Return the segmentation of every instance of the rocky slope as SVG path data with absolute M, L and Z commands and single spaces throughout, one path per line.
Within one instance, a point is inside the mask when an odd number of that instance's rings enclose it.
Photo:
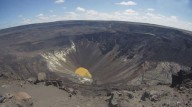
M 83 89 L 84 91 L 80 89 L 76 89 L 69 87 L 64 87 L 63 89 L 59 89 L 51 85 L 47 86 L 42 82 L 36 84 L 32 84 L 26 81 L 17 81 L 9 79 L 5 79 L 2 77 L 0 77 L 0 107 L 64 107 L 62 106 L 69 107 L 192 107 L 192 88 L 183 87 L 179 87 L 179 91 L 177 88 L 171 88 L 167 85 L 139 86 L 142 88 L 136 88 L 131 90 L 127 89 L 122 89 L 102 90 L 87 90 Z

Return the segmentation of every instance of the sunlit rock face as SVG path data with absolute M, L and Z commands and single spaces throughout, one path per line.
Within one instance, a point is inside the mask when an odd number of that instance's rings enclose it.
M 59 72 L 65 75 L 66 74 L 67 74 L 71 77 L 67 79 L 69 79 L 74 78 L 71 80 L 77 79 L 76 82 L 85 83 L 92 83 L 93 79 L 92 81 L 92 76 L 88 70 L 82 67 L 80 67 L 78 68 L 79 65 L 77 64 L 75 64 L 74 60 L 69 57 L 69 55 L 74 54 L 72 55 L 77 54 L 76 51 L 75 43 L 71 42 L 71 46 L 69 48 L 65 48 L 61 50 L 57 50 L 52 52 L 46 52 L 42 54 L 41 54 L 44 59 L 46 60 L 47 64 L 48 67 L 50 71 L 57 73 Z M 76 56 L 77 57 L 79 55 L 76 55 Z M 87 58 L 83 59 L 86 60 L 86 59 Z
M 136 23 L 106 21 L 67 21 L 65 22 L 59 22 L 40 24 L 24 26 L 2 30 L 0 32 L 0 72 L 7 73 L 13 77 L 26 78 L 33 76 L 37 76 L 38 72 L 46 72 L 49 79 L 56 79 L 54 78 L 66 79 L 76 83 L 90 84 L 94 83 L 95 84 L 132 84 L 132 85 L 145 83 L 145 84 L 170 83 L 171 81 L 171 73 L 177 72 L 181 69 L 189 69 L 192 64 L 192 32 L 180 30 L 153 25 Z M 84 69 L 77 70 L 82 67 Z
M 74 43 L 73 43 L 71 47 L 62 49 L 63 50 L 55 50 L 52 52 L 46 52 L 41 54 L 43 57 L 44 58 L 46 59 L 48 68 L 52 71 L 55 72 L 63 72 L 67 74 L 71 74 L 71 71 L 74 71 L 76 67 L 75 68 L 74 64 L 71 63 L 70 60 L 67 59 L 67 56 L 72 53 L 75 53 L 76 51 Z

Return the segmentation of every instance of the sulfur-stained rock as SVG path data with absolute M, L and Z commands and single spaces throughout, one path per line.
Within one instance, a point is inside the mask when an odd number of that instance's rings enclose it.
M 46 73 L 42 72 L 41 72 L 39 73 L 38 74 L 38 81 L 45 81 L 46 79 Z

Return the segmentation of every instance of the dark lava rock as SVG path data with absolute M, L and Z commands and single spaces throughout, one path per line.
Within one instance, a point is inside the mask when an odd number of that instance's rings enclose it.
M 108 103 L 109 107 L 125 107 L 130 105 L 128 102 L 128 100 L 134 98 L 133 94 L 131 92 L 127 91 L 113 91 L 113 93 L 112 91 L 108 100 L 110 102 Z
M 6 98 L 4 96 L 0 95 L 0 103 L 4 103 L 3 102 Z
M 172 74 L 172 85 L 170 86 L 174 87 L 179 86 L 180 87 L 181 86 L 185 86 L 187 88 L 192 88 L 192 71 L 190 70 L 191 71 L 181 70 L 176 74 Z
M 141 99 L 142 101 L 146 101 L 147 100 L 145 99 L 150 97 L 150 93 L 146 91 L 142 94 Z
M 158 101 L 160 96 L 162 95 L 159 95 L 159 93 L 157 91 L 153 90 L 149 91 L 146 91 L 142 94 L 141 99 L 142 101 L 146 101 L 146 99 L 148 99 L 155 102 L 156 101 Z

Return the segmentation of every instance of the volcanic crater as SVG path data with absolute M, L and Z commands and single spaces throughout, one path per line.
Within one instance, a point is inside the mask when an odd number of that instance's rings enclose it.
M 163 26 L 141 23 L 114 21 L 61 21 L 57 22 L 34 24 L 21 26 L 0 30 L 0 72 L 1 72 L 13 78 L 26 79 L 30 77 L 36 77 L 39 72 L 45 72 L 47 75 L 47 79 L 61 79 L 66 82 L 68 81 L 80 84 L 95 84 L 99 85 L 112 84 L 120 84 L 135 85 L 144 84 L 171 83 L 171 75 L 177 72 L 181 69 L 189 69 L 192 65 L 192 32 Z

